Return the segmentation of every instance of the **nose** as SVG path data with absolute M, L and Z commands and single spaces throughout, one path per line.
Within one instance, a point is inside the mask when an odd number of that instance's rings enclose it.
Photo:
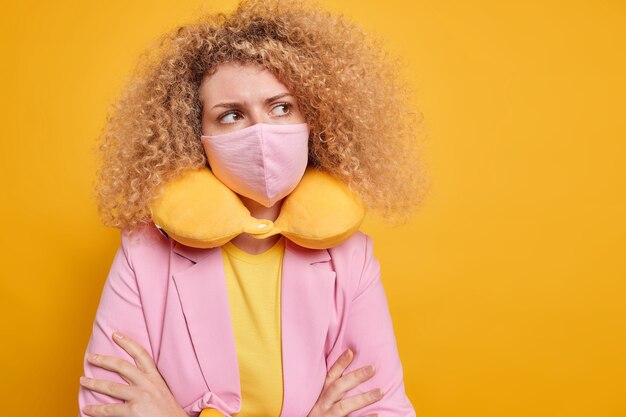
M 265 111 L 263 107 L 257 106 L 253 106 L 249 111 L 249 125 L 260 123 L 272 123 L 272 119 Z

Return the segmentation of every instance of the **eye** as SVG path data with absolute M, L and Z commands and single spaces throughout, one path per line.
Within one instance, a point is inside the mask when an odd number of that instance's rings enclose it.
M 240 120 L 242 116 L 239 112 L 231 111 L 221 115 L 218 119 L 220 123 L 229 124 L 234 123 L 238 120 Z
M 291 105 L 292 104 L 284 102 L 286 103 L 280 103 L 273 107 L 272 109 L 272 113 L 276 116 L 284 116 L 288 115 L 291 111 Z

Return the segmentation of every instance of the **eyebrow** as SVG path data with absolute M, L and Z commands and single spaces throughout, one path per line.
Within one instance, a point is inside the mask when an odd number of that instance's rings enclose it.
M 234 108 L 238 107 L 240 104 L 236 102 L 222 102 L 224 103 L 219 103 L 213 106 L 212 109 L 217 107 Z M 273 101 L 287 96 L 291 96 L 292 95 L 288 92 L 284 92 L 268 98 L 265 101 L 266 105 Z

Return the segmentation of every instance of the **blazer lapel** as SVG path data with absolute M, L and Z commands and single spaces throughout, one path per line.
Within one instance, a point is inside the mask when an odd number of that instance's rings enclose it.
M 174 273 L 173 277 L 179 296 L 188 329 L 203 376 L 210 391 L 215 394 L 234 409 L 239 411 L 241 404 L 240 381 L 228 296 L 220 248 L 206 249 L 192 248 L 176 242 L 173 247 L 174 252 L 191 260 L 196 263 L 191 266 Z
M 282 344 L 284 401 L 281 416 L 286 417 L 305 414 L 312 407 L 320 392 L 326 375 L 326 362 L 324 350 L 329 323 L 335 284 L 335 272 L 329 267 L 330 256 L 327 250 L 314 250 L 301 247 L 286 239 L 282 278 L 281 311 L 282 323 L 281 327 Z

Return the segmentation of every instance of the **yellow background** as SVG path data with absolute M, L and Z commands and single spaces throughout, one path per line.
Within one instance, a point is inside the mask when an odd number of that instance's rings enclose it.
M 408 224 L 393 229 L 371 218 L 363 228 L 374 237 L 404 367 L 407 392 L 420 417 L 626 416 L 626 201 L 625 192 L 626 86 L 626 7 L 624 1 L 469 1 L 327 0 L 322 3 L 388 40 L 390 50 L 405 57 L 428 133 L 426 156 L 433 187 L 424 205 Z M 91 191 L 94 168 L 94 139 L 103 125 L 107 107 L 116 96 L 142 50 L 161 33 L 193 18 L 201 10 L 230 10 L 234 1 L 82 1 L 17 1 L 3 6 L 2 39 L 1 177 L 2 271 L 0 299 L 2 339 L 1 414 L 7 416 L 75 416 L 81 363 L 102 286 L 119 240 L 119 232 L 100 225 Z

